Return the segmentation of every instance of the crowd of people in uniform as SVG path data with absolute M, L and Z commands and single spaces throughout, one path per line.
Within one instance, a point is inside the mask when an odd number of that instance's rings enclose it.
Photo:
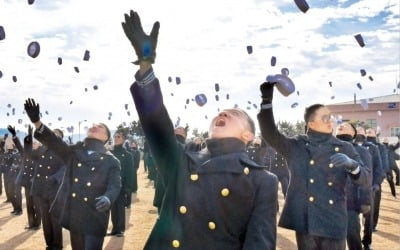
M 265 82 L 260 85 L 261 108 L 257 118 L 262 136 L 256 140 L 255 122 L 246 112 L 238 108 L 224 109 L 211 120 L 207 139 L 203 141 L 198 138 L 187 141 L 187 129 L 180 127 L 175 128 L 164 105 L 160 85 L 151 66 L 155 61 L 159 22 L 154 23 L 150 36 L 144 33 L 138 13 L 131 11 L 122 24 L 125 33 L 135 50 L 138 60 L 134 62 L 139 68 L 130 89 L 146 139 L 144 147 L 144 165 L 150 179 L 155 181 L 154 205 L 158 210 L 158 217 L 143 249 L 276 249 L 278 211 L 278 186 L 280 182 L 285 201 L 278 222 L 279 226 L 295 231 L 296 243 L 299 250 L 344 250 L 347 242 L 348 249 L 371 249 L 373 231 L 377 231 L 382 182 L 386 179 L 392 186 L 399 185 L 399 175 L 396 160 L 399 156 L 395 152 L 399 144 L 380 143 L 374 128 L 366 128 L 344 121 L 335 128 L 330 110 L 322 104 L 311 105 L 304 111 L 305 133 L 290 137 L 281 133 L 275 123 L 272 105 L 275 82 Z M 24 187 L 28 220 L 27 229 L 36 230 L 42 225 L 47 249 L 63 249 L 61 228 L 69 230 L 72 250 L 102 250 L 105 235 L 122 237 L 126 228 L 125 210 L 131 206 L 132 196 L 138 189 L 136 171 L 139 165 L 140 155 L 136 142 L 127 142 L 126 132 L 119 130 L 115 131 L 113 148 L 107 148 L 112 135 L 106 124 L 98 123 L 89 128 L 85 140 L 72 144 L 64 142 L 62 130 L 48 128 L 40 119 L 40 106 L 32 99 L 27 99 L 24 105 L 25 111 L 35 128 L 30 127 L 22 145 L 16 136 L 15 127 L 9 126 L 10 135 L 6 140 L 2 154 L 2 170 L 7 198 L 12 203 L 14 215 L 22 215 L 21 187 Z M 106 233 L 111 215 L 112 232 Z M 360 212 L 365 219 L 363 223 L 359 219 Z M 394 169 L 396 178 L 391 174 Z

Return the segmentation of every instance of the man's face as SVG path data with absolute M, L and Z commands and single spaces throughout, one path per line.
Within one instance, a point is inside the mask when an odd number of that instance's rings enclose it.
M 366 136 L 369 137 L 376 137 L 376 133 L 374 129 L 370 128 L 366 130 Z
M 104 142 L 108 140 L 108 135 L 107 130 L 103 125 L 98 123 L 99 124 L 93 124 L 93 126 L 88 129 L 87 136 L 89 138 L 96 139 Z
M 336 129 L 336 135 L 349 135 L 353 137 L 354 137 L 355 133 L 354 129 L 353 128 L 350 124 L 345 122 L 345 123 L 340 124 Z
M 313 119 L 308 122 L 307 125 L 309 128 L 315 131 L 323 133 L 332 133 L 333 127 L 333 122 L 334 120 L 328 108 L 324 107 L 321 107 L 315 111 L 314 116 L 313 114 Z
M 246 143 L 254 138 L 254 135 L 250 131 L 246 115 L 242 111 L 234 109 L 228 109 L 219 113 L 212 121 L 210 125 L 209 132 L 210 138 L 216 139 L 223 138 L 232 137 L 240 139 Z M 248 133 L 251 133 L 252 136 L 249 136 Z
M 114 145 L 122 145 L 124 141 L 124 137 L 119 133 L 115 133 L 114 136 Z

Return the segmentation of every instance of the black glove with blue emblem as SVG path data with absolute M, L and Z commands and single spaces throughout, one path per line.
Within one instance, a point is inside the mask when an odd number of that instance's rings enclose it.
M 98 200 L 96 203 L 96 207 L 97 211 L 101 212 L 105 212 L 110 209 L 111 205 L 111 202 L 108 197 L 104 196 L 101 196 L 96 198 L 96 200 Z
M 356 161 L 350 158 L 346 155 L 342 153 L 336 153 L 330 157 L 331 162 L 336 166 L 339 167 L 344 167 L 347 171 L 351 173 L 357 169 L 359 165 L 360 164 Z
M 160 24 L 159 22 L 155 22 L 151 31 L 150 35 L 146 35 L 142 27 L 140 19 L 138 13 L 131 10 L 129 15 L 125 13 L 125 20 L 122 24 L 123 29 L 127 37 L 130 41 L 135 50 L 138 60 L 133 63 L 139 65 L 141 61 L 147 61 L 151 63 L 154 63 L 156 55 L 156 49 Z

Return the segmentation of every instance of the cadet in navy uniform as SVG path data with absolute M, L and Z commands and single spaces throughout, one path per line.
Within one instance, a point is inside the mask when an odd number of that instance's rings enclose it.
M 13 140 L 19 152 L 23 158 L 23 163 L 17 175 L 15 182 L 19 187 L 24 187 L 26 203 L 27 214 L 28 220 L 28 226 L 25 227 L 25 229 L 32 229 L 36 230 L 39 229 L 41 219 L 38 204 L 34 201 L 36 201 L 31 194 L 31 188 L 34 171 L 34 163 L 31 158 L 32 154 L 32 128 L 30 125 L 28 131 L 28 135 L 24 139 L 24 144 L 23 148 L 16 134 L 15 128 L 9 125 L 8 128 L 12 136 Z
M 363 250 L 360 234 L 361 227 L 360 226 L 359 214 L 362 213 L 363 215 L 368 214 L 371 208 L 371 202 L 369 188 L 364 189 L 354 184 L 348 178 L 348 182 L 346 186 L 347 206 L 348 217 L 347 230 L 347 246 L 349 250 Z M 362 146 L 355 143 L 353 141 L 357 134 L 355 126 L 349 123 L 345 122 L 337 126 L 336 132 L 336 136 L 338 139 L 352 143 L 353 146 L 359 154 L 364 164 L 368 171 L 372 172 L 372 159 L 371 155 L 368 150 Z M 372 184 L 372 174 L 369 181 L 369 186 L 373 185 Z
M 104 146 L 110 138 L 110 132 L 107 126 L 102 123 L 95 124 L 88 129 L 87 136 L 83 142 L 70 146 L 57 136 L 46 126 L 41 122 L 39 117 L 40 111 L 39 106 L 32 98 L 25 101 L 25 110 L 36 129 L 34 135 L 39 141 L 52 150 L 63 162 L 67 163 L 64 177 L 50 211 L 61 220 L 62 226 L 70 231 L 71 245 L 74 250 L 84 249 L 87 250 L 101 250 L 103 244 L 107 229 L 109 218 L 109 209 L 119 194 L 121 186 L 120 175 L 120 163 Z
M 124 30 L 136 51 L 140 68 L 135 76 L 136 81 L 130 88 L 142 126 L 153 155 L 165 184 L 166 190 L 158 219 L 144 248 L 161 250 L 178 248 L 194 250 L 201 249 L 227 249 L 231 250 L 246 249 L 276 249 L 277 178 L 263 168 L 250 160 L 245 151 L 245 145 L 254 139 L 254 124 L 249 116 L 243 110 L 231 109 L 222 111 L 212 120 L 209 130 L 210 137 L 207 141 L 207 149 L 197 152 L 184 150 L 187 146 L 177 142 L 172 122 L 164 105 L 159 83 L 155 76 L 151 64 L 154 62 L 159 23 L 156 23 L 149 37 L 143 32 L 138 14 L 132 11 L 125 16 Z M 152 51 L 150 57 L 143 55 L 143 49 Z
M 62 249 L 63 247 L 62 226 L 56 216 L 50 212 L 51 205 L 61 184 L 66 169 L 65 164 L 55 153 L 55 152 L 46 146 L 40 145 L 32 151 L 32 159 L 35 161 L 34 176 L 32 184 L 31 193 L 38 204 L 42 220 L 43 233 L 47 248 L 48 249 L 55 250 Z M 58 138 L 63 139 L 63 132 L 59 129 L 54 129 L 53 132 Z
M 277 152 L 274 148 L 269 145 L 266 144 L 265 148 L 266 152 L 265 154 L 266 156 L 266 163 L 268 167 L 268 170 L 277 176 L 280 183 L 283 194 L 286 199 L 287 190 L 289 185 L 290 175 L 286 160 L 282 155 Z
M 382 168 L 385 174 L 386 179 L 388 183 L 390 186 L 392 193 L 393 196 L 396 197 L 396 192 L 391 171 L 389 165 L 388 153 L 386 148 L 383 144 L 378 142 L 376 131 L 374 128 L 367 128 L 366 131 L 367 141 L 368 141 L 377 146 L 379 150 L 382 162 Z M 381 184 L 378 189 L 375 193 L 375 198 L 373 214 L 373 231 L 376 231 L 376 229 L 378 222 L 380 209 L 381 193 Z
M 289 138 L 279 132 L 275 124 L 272 108 L 273 89 L 274 83 L 265 82 L 260 87 L 263 99 L 258 117 L 262 136 L 267 142 L 286 158 L 291 176 L 290 182 L 284 206 L 279 222 L 280 227 L 295 230 L 298 248 L 302 250 L 317 249 L 344 250 L 347 231 L 347 216 L 345 188 L 348 175 L 355 184 L 364 185 L 368 184 L 369 173 L 362 166 L 363 164 L 360 157 L 351 144 L 339 140 L 332 136 L 332 124 L 330 110 L 323 105 L 317 104 L 311 106 L 306 109 L 304 117 L 307 127 L 307 134 Z
M 126 225 L 125 220 L 125 197 L 128 193 L 130 195 L 132 191 L 134 165 L 132 156 L 123 146 L 123 144 L 126 139 L 126 134 L 122 131 L 117 131 L 114 135 L 114 146 L 112 152 L 115 157 L 120 161 L 121 167 L 121 189 L 120 193 L 111 208 L 111 212 L 112 230 L 108 235 L 120 237 L 123 237 Z
M 10 214 L 18 215 L 22 215 L 22 201 L 21 186 L 16 183 L 16 179 L 22 164 L 22 159 L 21 155 L 16 148 L 14 140 L 18 140 L 17 137 L 13 138 L 9 136 L 6 141 L 6 153 L 5 151 L 3 162 L 5 186 L 7 198 L 9 199 L 13 206 L 13 210 Z
M 364 250 L 371 250 L 370 246 L 372 242 L 373 220 L 376 198 L 375 200 L 376 193 L 380 190 L 380 186 L 385 177 L 385 173 L 382 166 L 382 160 L 379 149 L 376 145 L 366 140 L 366 130 L 362 127 L 358 126 L 355 141 L 358 145 L 362 146 L 368 149 L 371 155 L 372 159 L 372 186 L 367 188 L 370 193 L 369 197 L 371 201 L 371 208 L 369 212 L 363 215 L 364 217 L 364 228 L 363 232 L 362 243 L 364 247 Z
M 400 158 L 398 154 L 397 155 L 396 150 L 400 148 L 400 135 L 398 135 L 398 142 L 395 144 L 389 144 L 388 138 L 386 136 L 383 140 L 383 144 L 386 148 L 388 153 L 388 162 L 390 171 L 394 171 L 396 176 L 395 185 L 399 186 L 400 185 L 400 181 L 399 177 L 400 173 L 399 172 L 399 168 L 397 165 L 396 160 L 400 160 Z

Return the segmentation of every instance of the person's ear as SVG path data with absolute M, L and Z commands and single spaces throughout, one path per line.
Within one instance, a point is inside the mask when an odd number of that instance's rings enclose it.
M 241 139 L 247 143 L 253 141 L 255 136 L 254 135 L 253 133 L 247 130 L 245 131 L 241 134 Z

